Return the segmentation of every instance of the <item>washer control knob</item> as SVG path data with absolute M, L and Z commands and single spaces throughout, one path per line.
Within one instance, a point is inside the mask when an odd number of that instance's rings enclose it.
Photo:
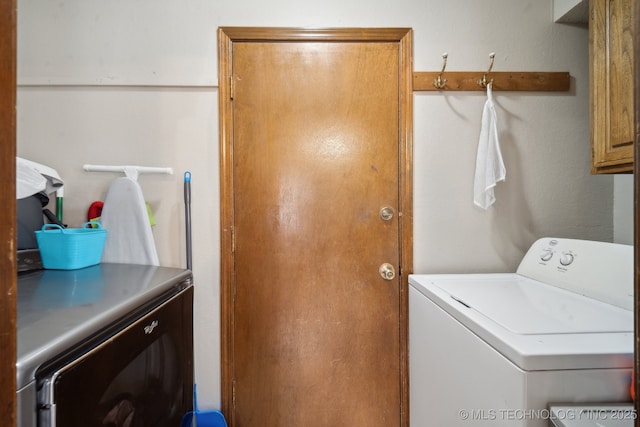
M 574 255 L 571 253 L 565 253 L 561 256 L 560 260 L 560 264 L 564 266 L 567 266 L 571 264 L 574 260 Z
M 546 249 L 541 253 L 540 258 L 542 261 L 549 261 L 553 256 L 553 251 L 549 249 Z

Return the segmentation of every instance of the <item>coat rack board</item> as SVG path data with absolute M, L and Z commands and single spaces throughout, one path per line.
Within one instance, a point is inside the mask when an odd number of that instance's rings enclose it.
M 437 72 L 413 72 L 413 91 L 484 91 L 486 87 L 481 84 L 481 79 L 486 78 L 486 82 L 492 82 L 492 91 L 568 91 L 570 87 L 570 72 L 501 72 L 471 71 L 449 71 Z M 439 89 L 435 83 L 439 76 L 442 83 Z

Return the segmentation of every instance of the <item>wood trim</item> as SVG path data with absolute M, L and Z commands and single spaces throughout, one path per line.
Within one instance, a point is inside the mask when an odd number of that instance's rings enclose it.
M 233 251 L 233 232 L 232 227 L 234 223 L 232 164 L 233 166 L 232 131 L 231 67 L 232 45 L 233 41 L 221 27 L 218 33 L 219 127 L 220 138 L 219 145 L 220 169 L 220 196 L 221 212 L 220 216 L 221 244 L 221 281 L 220 286 L 221 310 L 221 381 L 222 411 L 227 418 L 229 425 L 234 426 L 233 411 L 233 350 L 234 334 L 232 321 L 234 298 L 231 289 L 233 281 L 234 262 Z
M 395 42 L 399 42 L 408 33 L 412 30 L 408 28 L 299 28 L 277 27 L 220 27 L 218 31 L 233 42 L 250 41 L 308 41 L 312 40 L 325 41 L 361 41 L 378 42 L 382 41 Z
M 599 34 L 606 34 L 605 12 L 604 1 L 589 0 L 589 31 L 588 35 L 589 43 L 589 92 L 590 136 L 591 158 L 591 174 L 600 173 L 600 164 L 604 155 L 603 150 L 607 136 L 607 128 L 606 101 L 607 97 L 606 88 L 603 84 L 598 84 L 598 80 L 602 80 L 606 73 L 606 58 L 607 54 L 606 37 Z
M 634 199 L 634 364 L 635 380 L 632 386 L 635 392 L 634 407 L 636 415 L 640 409 L 640 107 L 640 0 L 635 0 L 633 5 L 634 27 L 633 41 L 634 45 L 634 134 L 635 138 L 634 143 Z M 635 426 L 640 426 L 640 420 L 636 419 L 634 423 Z
M 0 347 L 2 354 L 0 367 L 0 426 L 16 426 L 16 284 L 17 280 L 16 261 L 15 165 L 16 147 L 16 0 L 0 0 L 0 72 L 0 170 L 2 171 L 0 191 L 0 199 L 3 203 L 3 207 L 0 211 L 0 240 L 2 246 L 0 260 Z
M 410 418 L 409 383 L 409 345 L 408 338 L 409 334 L 408 295 L 408 275 L 413 273 L 413 96 L 412 92 L 413 84 L 413 45 L 412 32 L 408 32 L 400 41 L 401 62 L 400 67 L 401 71 L 400 92 L 408 95 L 400 101 L 400 119 L 401 150 L 399 154 L 401 175 L 400 179 L 399 204 L 402 213 L 401 222 L 401 252 L 400 256 L 402 269 L 401 285 L 400 330 L 400 356 L 403 361 L 401 376 L 401 426 L 408 427 Z
M 399 191 L 402 216 L 401 231 L 401 263 L 402 268 L 400 320 L 401 354 L 402 362 L 400 379 L 401 401 L 401 426 L 409 427 L 409 376 L 408 353 L 408 276 L 413 271 L 413 185 L 412 181 L 413 165 L 413 66 L 412 59 L 413 53 L 412 32 L 411 28 L 389 28 L 375 29 L 361 28 L 327 29 L 232 27 L 220 27 L 218 31 L 219 97 L 220 155 L 221 241 L 221 374 L 222 410 L 231 426 L 235 425 L 233 417 L 233 350 L 234 335 L 232 319 L 234 298 L 232 290 L 234 265 L 233 254 L 233 195 L 232 167 L 233 163 L 232 96 L 232 50 L 234 42 L 245 41 L 368 41 L 375 42 L 386 41 L 400 44 L 401 53 L 400 62 L 401 77 L 400 86 L 401 93 L 406 95 L 400 101 L 400 157 L 401 181 Z
M 627 174 L 633 172 L 633 164 L 630 164 L 628 159 L 617 164 L 614 164 L 602 166 L 591 166 L 591 174 Z
M 492 72 L 487 75 L 487 80 L 493 80 L 492 90 L 497 91 L 568 91 L 570 87 L 570 72 Z M 441 79 L 448 79 L 444 89 L 437 89 L 432 82 L 442 73 L 438 72 L 413 72 L 413 91 L 486 91 L 485 87 L 480 86 L 477 82 L 486 73 L 482 71 L 470 71 L 452 72 L 444 71 Z

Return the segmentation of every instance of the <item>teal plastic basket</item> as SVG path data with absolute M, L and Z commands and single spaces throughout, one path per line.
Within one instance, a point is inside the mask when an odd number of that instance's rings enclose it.
M 95 265 L 100 263 L 107 233 L 98 222 L 87 222 L 80 228 L 64 228 L 56 224 L 44 224 L 41 230 L 35 232 L 43 267 L 47 269 L 66 270 L 75 270 Z

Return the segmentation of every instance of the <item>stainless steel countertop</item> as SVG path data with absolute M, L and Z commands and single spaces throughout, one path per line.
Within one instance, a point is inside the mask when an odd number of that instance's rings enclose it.
M 42 364 L 82 342 L 148 302 L 170 290 L 191 277 L 191 271 L 177 268 L 122 264 L 101 264 L 77 270 L 40 270 L 18 275 L 17 294 L 17 391 L 34 380 L 35 372 Z

